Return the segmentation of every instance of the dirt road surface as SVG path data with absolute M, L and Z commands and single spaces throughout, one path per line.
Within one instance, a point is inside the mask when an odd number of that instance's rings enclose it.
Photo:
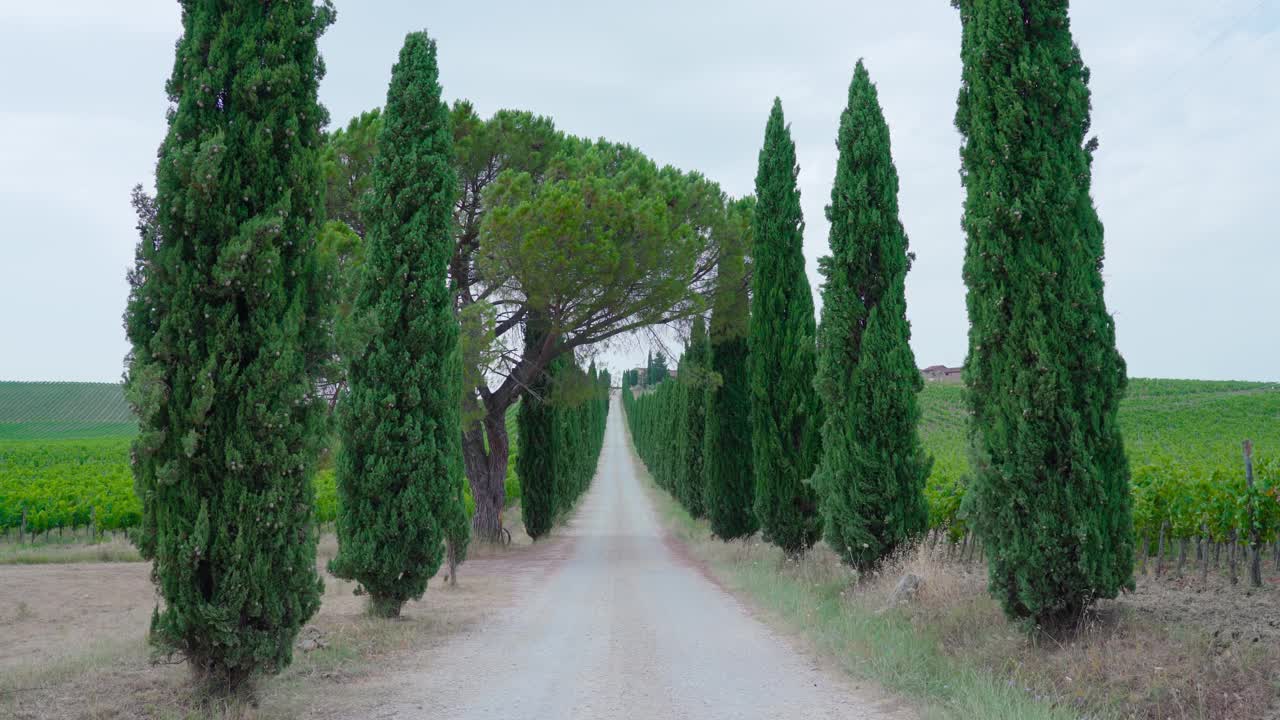
M 567 557 L 540 577 L 528 578 L 514 607 L 484 628 L 452 639 L 419 664 L 373 680 L 364 706 L 377 718 L 518 718 L 573 719 L 841 718 L 852 720 L 911 717 L 908 712 L 874 691 L 856 688 L 847 677 L 819 666 L 758 620 L 740 604 L 669 547 L 639 476 L 641 471 L 626 438 L 619 400 L 612 403 L 599 473 L 570 526 L 556 531 L 570 536 Z

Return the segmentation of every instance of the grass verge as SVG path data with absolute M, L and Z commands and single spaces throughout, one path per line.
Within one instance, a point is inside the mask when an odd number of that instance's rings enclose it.
M 711 537 L 706 523 L 694 519 L 646 476 L 646 483 L 670 532 L 728 588 L 767 613 L 769 619 L 797 635 L 851 674 L 871 680 L 916 702 L 924 719 L 953 720 L 984 718 L 995 720 L 1066 720 L 1080 715 L 1028 695 L 1025 691 L 945 655 L 938 638 L 913 626 L 909 618 L 895 610 L 880 612 L 850 590 L 851 573 L 811 554 L 801 561 L 787 561 L 779 550 L 755 541 L 725 543 Z
M 1150 596 L 1170 591 L 1139 578 L 1139 593 L 1103 603 L 1066 639 L 1031 633 L 1007 621 L 985 588 L 985 571 L 981 564 L 946 561 L 926 548 L 917 548 L 889 561 L 883 573 L 861 580 L 821 543 L 799 561 L 788 561 L 779 550 L 755 538 L 729 543 L 713 538 L 705 521 L 695 520 L 644 472 L 644 481 L 669 532 L 717 581 L 850 674 L 873 681 L 915 703 L 922 718 L 954 720 L 973 718 L 1013 719 L 1118 718 L 1209 720 L 1216 718 L 1280 720 L 1280 651 L 1265 628 L 1237 622 L 1224 629 L 1205 626 L 1194 614 L 1181 610 L 1172 617 L 1157 611 Z M 914 602 L 888 609 L 888 600 L 897 579 L 909 571 L 925 581 Z M 1230 597 L 1208 593 L 1192 601 L 1208 608 L 1220 605 Z M 1274 591 L 1265 591 L 1248 602 L 1271 603 Z
M 69 563 L 100 562 L 138 562 L 142 559 L 134 546 L 126 538 L 115 538 L 94 543 L 88 542 L 74 543 L 38 543 L 32 544 L 0 543 L 0 565 L 64 564 Z

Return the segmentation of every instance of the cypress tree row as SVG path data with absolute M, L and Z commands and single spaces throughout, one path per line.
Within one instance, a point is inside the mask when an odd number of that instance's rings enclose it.
M 705 506 L 713 534 L 725 540 L 752 535 L 758 528 L 753 508 L 754 484 L 751 461 L 750 397 L 748 375 L 747 327 L 749 302 L 743 248 L 750 244 L 750 203 L 739 203 L 731 210 L 730 223 L 738 237 L 719 262 L 709 333 L 709 379 L 706 390 L 706 419 L 703 459 Z
M 564 355 L 553 361 L 547 372 L 535 380 L 528 394 L 522 399 L 518 415 L 520 453 L 517 459 L 517 472 L 521 485 L 522 511 L 526 532 L 535 540 L 549 533 L 556 521 L 563 518 L 589 486 L 594 476 L 603 442 L 608 406 L 608 375 L 600 376 L 592 365 L 590 372 L 584 371 L 574 363 L 571 355 Z M 532 331 L 526 327 L 526 342 L 541 342 L 536 325 Z
M 676 471 L 681 467 L 684 457 L 680 447 L 679 437 L 685 428 L 681 421 L 687 393 L 680 382 L 663 382 L 638 396 L 633 393 L 630 385 L 623 385 L 624 408 L 636 451 L 649 470 L 656 484 L 679 500 Z
M 971 326 L 965 376 L 972 413 L 971 432 L 975 459 L 972 495 L 976 530 L 988 547 L 990 588 L 1009 616 L 1049 623 L 1073 619 L 1096 598 L 1110 598 L 1132 583 L 1133 545 L 1129 471 L 1117 421 L 1117 408 L 1126 386 L 1126 367 L 1115 346 L 1114 325 L 1102 296 L 1103 230 L 1089 193 L 1094 140 L 1086 140 L 1090 122 L 1089 73 L 1070 34 L 1067 0 L 957 0 L 962 22 L 963 83 L 955 122 L 965 140 L 961 153 L 966 193 L 964 219 L 967 241 L 964 269 Z
M 593 365 L 586 373 L 567 355 L 557 360 L 561 364 L 552 375 L 557 386 L 553 392 L 556 433 L 553 454 L 557 474 L 556 483 L 557 517 L 564 517 L 588 487 L 595 474 L 602 445 L 607 414 L 608 388 L 602 385 Z
M 905 278 L 912 262 L 897 203 L 898 179 L 891 155 L 889 131 L 868 72 L 858 61 L 838 131 L 839 156 L 830 204 L 826 209 L 831 255 L 819 261 L 824 281 L 816 386 L 824 404 L 821 461 L 812 481 L 820 496 L 826 542 L 849 564 L 861 570 L 872 569 L 898 545 L 927 530 L 927 509 L 923 491 L 930 464 L 919 443 L 917 394 L 924 385 L 909 343 L 910 327 L 906 317 Z
M 767 126 L 756 179 L 756 206 L 753 218 L 754 251 L 749 344 L 749 376 L 756 513 L 765 539 L 793 555 L 802 553 L 819 539 L 821 526 L 816 495 L 809 483 L 820 452 L 821 409 L 812 383 L 815 375 L 815 328 L 813 302 L 802 255 L 803 228 L 795 148 L 784 120 L 781 102 L 775 99 Z
M 683 426 L 677 437 L 681 466 L 677 497 L 694 518 L 705 516 L 703 458 L 706 421 L 706 390 L 707 356 L 709 352 L 705 321 L 700 315 L 693 320 L 689 344 L 680 362 L 678 375 L 680 384 L 684 385 L 684 401 L 681 416 Z
M 155 216 L 139 245 L 125 321 L 131 345 L 126 391 L 141 423 L 133 448 L 133 471 L 144 514 L 137 542 L 142 555 L 153 562 L 152 576 L 162 602 L 152 617 L 150 639 L 159 647 L 180 653 L 212 688 L 235 689 L 256 673 L 277 671 L 289 663 L 296 632 L 319 607 L 321 583 L 316 571 L 311 476 L 326 409 L 313 387 L 326 350 L 314 251 L 323 210 L 322 179 L 318 155 L 326 113 L 316 100 L 322 68 L 316 41 L 331 21 L 330 5 L 229 0 L 219 3 L 184 3 L 174 69 L 165 89 L 174 106 L 157 162 Z
M 350 363 L 348 393 L 338 411 L 343 445 L 336 466 L 339 511 L 337 525 L 339 551 L 329 565 L 336 576 L 357 581 L 368 594 L 371 614 L 395 618 L 407 600 L 420 598 L 443 561 L 445 530 L 456 524 L 459 512 L 461 377 L 457 323 L 445 274 L 453 246 L 451 214 L 457 193 L 449 112 L 441 97 L 435 43 L 420 31 L 407 36 L 392 74 L 372 174 L 372 191 L 363 213 L 367 226 L 364 275 L 353 313 L 362 317 L 370 337 Z
M 555 415 L 551 403 L 551 381 L 548 371 L 534 376 L 529 384 L 528 391 L 521 400 L 517 415 L 517 428 L 520 451 L 516 461 L 516 470 L 521 490 L 521 513 L 526 532 L 534 541 L 549 533 L 556 515 L 554 454 Z M 545 341 L 545 324 L 540 315 L 532 314 L 525 322 L 524 338 L 527 347 L 537 347 Z

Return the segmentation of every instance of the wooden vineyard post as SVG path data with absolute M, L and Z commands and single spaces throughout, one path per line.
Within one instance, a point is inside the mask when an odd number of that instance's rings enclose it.
M 1229 535 L 1228 561 L 1229 567 L 1229 579 L 1231 584 L 1234 585 L 1238 583 L 1238 560 L 1239 534 L 1237 529 L 1232 529 Z
M 1243 448 L 1248 494 L 1247 515 L 1249 527 L 1248 539 L 1249 545 L 1249 573 L 1250 583 L 1252 587 L 1258 588 L 1262 586 L 1260 540 L 1257 528 L 1256 511 L 1253 500 L 1254 478 L 1252 458 L 1252 443 L 1247 438 L 1243 443 Z
M 1167 517 L 1162 523 L 1160 527 L 1157 550 L 1157 559 L 1155 573 L 1156 577 L 1163 576 L 1165 555 L 1165 539 L 1169 524 Z
M 1201 529 L 1201 540 L 1198 540 L 1198 549 L 1200 568 L 1200 580 L 1202 584 L 1207 581 L 1208 567 L 1208 548 L 1202 546 L 1202 541 L 1208 542 L 1208 533 L 1207 524 L 1202 524 Z
M 18 543 L 23 544 L 26 532 L 27 520 L 27 509 L 23 506 L 18 534 Z

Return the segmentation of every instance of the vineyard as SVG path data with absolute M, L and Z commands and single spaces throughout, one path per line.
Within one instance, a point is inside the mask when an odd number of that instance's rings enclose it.
M 1280 385 L 1261 383 L 1134 379 L 1121 406 L 1120 421 L 1131 465 L 1135 527 L 1140 546 L 1163 557 L 1165 548 L 1177 543 L 1183 561 L 1190 541 L 1232 547 L 1247 540 L 1251 529 L 1257 532 L 1262 543 L 1277 543 L 1280 529 L 1280 411 Z M 963 500 L 969 465 L 965 433 L 964 387 L 930 382 L 922 394 L 922 439 L 935 460 L 927 491 L 932 526 L 958 540 L 967 533 Z M 1255 486 L 1247 486 L 1242 446 L 1246 438 L 1258 449 L 1254 462 Z
M 1235 538 L 1244 543 L 1250 527 L 1257 529 L 1263 542 L 1276 543 L 1280 518 L 1280 384 L 1161 380 L 1132 380 L 1120 417 L 1132 469 L 1137 536 L 1154 552 L 1163 538 L 1171 546 L 1197 540 L 1220 544 Z M 0 383 L 0 474 L 0 532 L 11 534 L 20 529 L 25 509 L 27 534 L 91 527 L 101 531 L 123 531 L 136 524 L 140 510 L 128 465 L 129 443 L 134 431 L 119 386 L 70 383 Z M 967 533 L 963 500 L 968 467 L 963 386 L 929 383 L 922 394 L 922 439 L 935 460 L 927 492 L 932 526 L 958 540 Z M 337 501 L 332 468 L 324 467 L 315 475 L 317 520 L 325 524 L 336 519 Z M 1255 489 L 1247 488 L 1240 442 L 1248 437 L 1258 448 Z M 519 486 L 510 469 L 506 494 L 511 502 L 518 498 Z M 519 451 L 513 445 L 511 468 Z M 507 420 L 514 424 L 514 407 Z
M 139 522 L 141 509 L 133 488 L 133 479 L 128 459 L 136 428 L 120 385 L 100 383 L 34 383 L 0 382 L 0 534 L 10 537 L 93 528 L 97 533 L 126 531 Z M 317 523 L 332 523 L 337 517 L 337 493 L 331 459 L 326 459 L 314 477 Z M 520 500 L 520 490 L 514 474 L 514 464 L 520 450 L 513 431 L 506 491 L 508 504 Z M 514 428 L 517 405 L 508 411 L 508 425 Z M 465 500 L 470 513 L 474 505 L 467 487 Z
M 136 431 L 136 423 L 119 385 L 106 383 L 39 382 L 0 382 L 0 440 L 32 440 L 66 438 L 77 439 L 107 437 L 131 437 Z

